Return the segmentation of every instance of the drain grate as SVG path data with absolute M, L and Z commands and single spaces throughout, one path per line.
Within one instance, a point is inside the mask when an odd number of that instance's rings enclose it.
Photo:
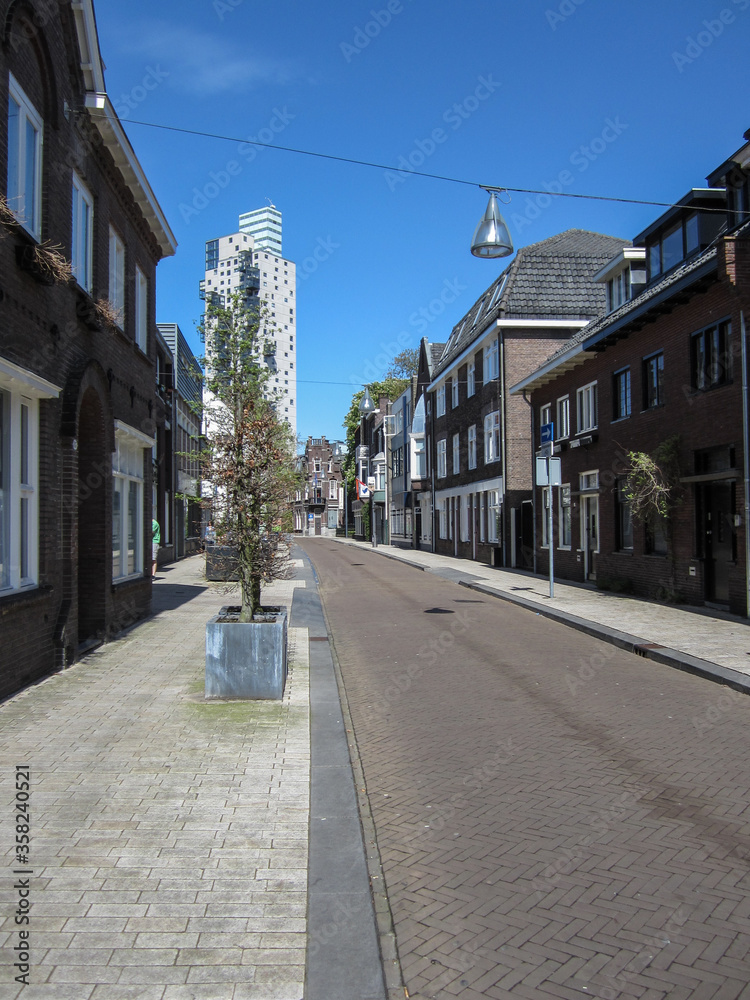
M 633 652 L 637 655 L 643 656 L 645 657 L 648 650 L 664 648 L 663 644 L 655 643 L 641 643 L 633 646 Z

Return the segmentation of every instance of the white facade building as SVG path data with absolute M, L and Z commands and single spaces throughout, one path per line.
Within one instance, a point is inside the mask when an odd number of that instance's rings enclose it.
M 266 304 L 269 327 L 264 333 L 267 351 L 263 360 L 273 373 L 269 386 L 279 391 L 281 397 L 278 406 L 278 414 L 287 421 L 296 437 L 297 394 L 296 389 L 296 265 L 268 247 L 260 245 L 249 232 L 239 232 L 206 242 L 205 276 L 201 284 L 201 297 L 208 302 L 217 294 L 225 304 L 231 294 L 237 292 L 243 293 L 250 298 L 257 297 Z M 281 246 L 281 214 L 273 210 L 278 216 L 278 245 Z M 262 209 L 259 213 L 267 213 L 272 209 Z M 258 213 L 247 213 L 242 219 Z M 210 344 L 206 353 L 210 358 Z

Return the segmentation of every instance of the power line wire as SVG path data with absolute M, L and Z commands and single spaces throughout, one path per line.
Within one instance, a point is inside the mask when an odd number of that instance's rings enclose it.
M 200 137 L 215 139 L 282 151 L 359 166 L 361 166 L 474 187 L 489 188 L 520 194 L 543 195 L 551 197 L 572 198 L 582 200 L 590 200 L 664 208 L 678 208 L 686 206 L 674 203 L 610 196 L 603 196 L 562 191 L 556 192 L 547 190 L 510 187 L 501 188 L 473 181 L 411 169 L 406 170 L 402 168 L 354 158 L 262 142 L 257 140 L 151 122 L 121 118 L 119 122 Z M 732 210 L 720 207 L 701 207 L 698 211 L 725 214 Z M 106 116 L 91 114 L 92 119 L 106 120 Z

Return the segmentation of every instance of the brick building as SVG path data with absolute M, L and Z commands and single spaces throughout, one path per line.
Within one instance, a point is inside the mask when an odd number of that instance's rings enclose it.
M 161 534 L 169 547 L 163 558 L 165 562 L 171 557 L 177 559 L 196 553 L 201 548 L 203 513 L 200 500 L 201 483 L 198 455 L 202 446 L 202 371 L 179 326 L 174 323 L 159 323 L 158 332 L 169 351 L 171 368 L 161 380 L 157 371 L 157 394 L 165 400 L 165 439 L 163 469 L 159 482 L 164 484 L 164 507 L 167 535 Z
M 0 405 L 2 460 L 0 519 L 0 619 L 4 636 L 0 656 L 0 697 L 72 661 L 89 644 L 146 614 L 150 605 L 152 453 L 155 428 L 154 274 L 158 260 L 176 250 L 173 236 L 107 96 L 91 0 L 54 4 L 2 2 L 1 71 L 7 117 L 0 131 L 5 186 L 1 217 L 5 237 L 0 243 Z M 65 277 L 65 260 L 72 266 L 72 278 Z
M 533 547 L 531 448 L 528 406 L 521 396 L 511 397 L 507 390 L 605 310 L 605 290 L 592 277 L 625 244 L 621 239 L 579 230 L 571 230 L 519 250 L 513 261 L 453 329 L 427 388 L 425 419 L 433 503 L 432 523 L 433 550 L 497 565 L 531 566 Z
M 344 512 L 345 496 L 342 466 L 346 447 L 339 441 L 330 442 L 324 437 L 318 438 L 308 437 L 303 455 L 299 457 L 298 464 L 301 480 L 293 506 L 295 532 L 308 535 L 320 535 L 335 534 L 337 529 L 344 527 Z
M 750 142 L 709 177 L 709 187 L 694 189 L 637 236 L 629 252 L 617 256 L 596 275 L 608 297 L 608 314 L 585 328 L 562 350 L 513 388 L 514 397 L 531 396 L 536 445 L 541 424 L 554 423 L 555 453 L 561 458 L 562 486 L 553 490 L 553 539 L 556 575 L 648 596 L 711 604 L 747 615 L 747 413 L 743 413 L 743 366 L 747 372 L 745 322 L 750 306 Z M 653 456 L 674 482 L 676 501 L 667 517 L 633 518 L 626 477 L 634 465 L 630 453 Z M 536 529 L 539 570 L 548 570 L 548 490 L 537 492 Z

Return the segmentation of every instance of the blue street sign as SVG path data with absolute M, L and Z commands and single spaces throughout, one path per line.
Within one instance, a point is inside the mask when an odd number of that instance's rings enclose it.
M 540 426 L 540 439 L 542 444 L 552 443 L 554 439 L 554 424 L 551 422 Z

